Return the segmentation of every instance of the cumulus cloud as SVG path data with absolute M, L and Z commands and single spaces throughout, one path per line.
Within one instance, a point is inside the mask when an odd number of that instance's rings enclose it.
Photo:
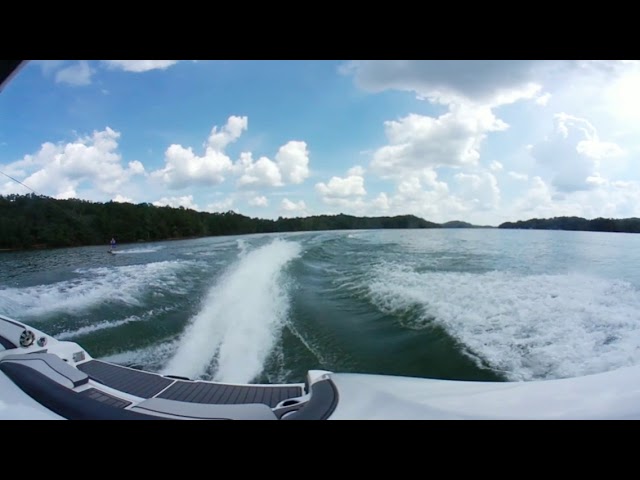
M 390 206 L 390 202 L 388 197 L 385 192 L 381 192 L 372 202 L 374 208 L 379 211 L 385 212 L 389 210 Z
M 231 143 L 235 142 L 240 137 L 242 133 L 248 129 L 248 117 L 244 116 L 230 116 L 225 126 L 220 129 L 216 126 L 213 127 L 207 142 L 210 148 L 216 151 L 222 151 Z
M 112 195 L 134 176 L 145 174 L 144 166 L 138 161 L 130 161 L 125 169 L 122 164 L 122 159 L 117 150 L 120 133 L 107 126 L 104 131 L 94 131 L 92 135 L 79 138 L 74 142 L 64 144 L 44 143 L 38 152 L 32 155 L 27 155 L 21 160 L 9 164 L 4 167 L 6 173 L 15 177 L 39 193 L 62 198 L 77 197 L 77 188 L 85 186 L 107 194 Z M 19 190 L 15 193 L 24 193 L 22 186 Z
M 302 141 L 290 141 L 281 147 L 275 157 L 283 177 L 284 181 L 293 184 L 301 184 L 309 175 L 309 171 L 308 167 L 309 161 L 309 154 L 306 142 Z
M 528 179 L 528 175 L 520 173 L 515 172 L 513 171 L 509 171 L 508 174 L 510 177 L 516 180 L 527 181 Z
M 109 69 L 118 69 L 130 72 L 144 72 L 157 69 L 166 69 L 176 64 L 178 60 L 103 60 L 103 62 Z
M 389 144 L 375 151 L 371 165 L 372 171 L 384 177 L 411 175 L 417 170 L 425 168 L 475 166 L 480 158 L 480 147 L 488 132 L 502 131 L 509 127 L 486 107 L 452 106 L 450 111 L 438 117 L 410 114 L 398 121 L 385 121 L 385 131 Z
M 74 86 L 83 86 L 91 84 L 91 79 L 93 72 L 89 65 L 86 61 L 81 61 L 68 67 L 63 68 L 57 71 L 55 75 L 55 79 L 56 83 L 63 83 Z M 53 64 L 46 68 L 55 68 L 60 65 Z
M 516 219 L 524 213 L 527 217 L 531 218 L 539 216 L 545 217 L 551 214 L 554 210 L 552 197 L 553 193 L 549 185 L 539 176 L 534 176 L 530 181 L 528 190 L 522 196 L 516 200 L 514 207 Z
M 118 194 L 112 199 L 114 202 L 121 203 L 134 203 L 132 199 L 128 197 Z
M 495 209 L 499 206 L 500 198 L 500 191 L 495 176 L 487 171 L 473 174 L 459 173 L 454 176 L 458 184 L 458 194 L 463 201 L 471 202 L 474 208 L 485 210 Z
M 267 198 L 264 196 L 256 196 L 248 200 L 248 204 L 251 206 L 258 207 L 267 207 L 269 203 Z
M 418 98 L 446 107 L 446 112 L 439 116 L 411 114 L 384 123 L 387 143 L 373 152 L 370 173 L 395 182 L 396 191 L 379 204 L 393 210 L 402 205 L 415 211 L 419 208 L 414 199 L 430 195 L 439 205 L 433 213 L 463 209 L 470 214 L 481 205 L 488 207 L 499 204 L 501 194 L 494 177 L 487 174 L 503 171 L 503 162 L 491 161 L 487 172 L 480 172 L 482 150 L 487 138 L 508 128 L 506 121 L 497 117 L 497 107 L 524 101 L 546 107 L 551 98 L 557 108 L 573 105 L 599 113 L 623 112 L 625 106 L 639 118 L 637 82 L 640 77 L 640 63 L 619 61 L 354 61 L 343 66 L 342 73 L 352 75 L 357 86 L 372 92 L 395 90 L 414 92 Z M 558 195 L 604 188 L 612 173 L 620 172 L 626 151 L 616 142 L 602 140 L 593 125 L 583 117 L 564 114 L 556 115 L 556 128 L 552 136 L 531 146 L 529 158 L 503 158 L 511 169 L 510 178 L 533 182 L 528 190 L 527 203 L 542 198 L 551 188 L 554 202 L 558 202 Z M 425 172 L 453 168 L 459 170 L 452 191 L 446 194 L 427 185 L 422 177 Z M 632 123 L 618 124 L 616 139 L 626 132 L 631 135 Z M 545 109 L 528 110 L 528 116 L 542 119 Z M 539 180 L 516 172 L 522 168 L 532 169 Z M 520 119 L 510 110 L 510 121 L 520 127 Z M 573 211 L 575 204 L 564 203 L 564 211 Z M 595 102 L 585 102 L 583 98 L 593 98 Z
M 251 152 L 243 152 L 240 157 L 236 165 L 236 169 L 242 172 L 242 173 L 236 184 L 241 187 L 246 186 L 267 186 L 276 187 L 284 185 L 281 172 L 277 164 L 266 157 L 261 157 L 254 163 Z
M 576 190 L 568 192 L 559 190 L 539 176 L 529 178 L 527 188 L 523 193 L 508 204 L 502 221 L 513 221 L 532 218 L 548 218 L 558 216 L 576 216 L 592 219 L 597 217 L 614 218 L 636 217 L 640 216 L 640 181 L 611 181 L 596 175 L 587 177 L 587 182 L 591 184 L 589 190 Z
M 343 178 L 335 176 L 330 179 L 328 183 L 320 182 L 316 184 L 315 189 L 323 198 L 324 202 L 329 202 L 335 199 L 358 196 L 362 196 L 366 195 L 366 191 L 364 187 L 364 179 L 362 175 L 364 171 L 360 166 L 349 169 L 348 176 Z
M 503 165 L 501 162 L 497 161 L 493 160 L 495 161 L 492 161 L 489 167 L 491 171 L 496 172 L 502 171 L 503 169 Z
M 288 198 L 284 198 L 281 202 L 281 208 L 284 212 L 293 214 L 302 215 L 307 215 L 306 210 L 307 208 L 305 202 L 301 200 L 297 202 L 290 201 Z
M 553 185 L 557 187 L 560 191 L 569 192 L 588 189 L 594 185 L 586 179 L 599 173 L 600 160 L 618 156 L 624 153 L 617 144 L 600 140 L 595 128 L 588 120 L 563 113 L 554 115 L 555 129 L 552 135 L 532 147 L 530 153 L 538 163 L 554 172 Z
M 232 210 L 234 210 L 233 205 L 234 201 L 230 196 L 222 200 L 208 204 L 206 208 L 206 211 L 214 213 L 219 212 L 223 213 Z
M 537 104 L 542 106 L 546 106 L 548 102 L 551 97 L 551 94 L 547 92 L 547 93 L 542 94 L 540 95 L 536 98 L 536 102 Z
M 204 155 L 200 156 L 195 154 L 191 147 L 186 148 L 177 144 L 173 144 L 165 151 L 165 168 L 152 172 L 151 176 L 162 181 L 170 189 L 180 189 L 192 185 L 216 185 L 224 181 L 225 175 L 232 172 L 233 164 L 230 158 L 225 154 L 224 149 L 228 144 L 237 140 L 243 131 L 247 129 L 248 122 L 247 117 L 230 116 L 224 127 L 220 130 L 214 126 L 208 139 Z
M 183 207 L 188 209 L 199 210 L 198 205 L 194 201 L 193 195 L 186 195 L 188 196 L 170 197 L 164 197 L 158 200 L 153 202 L 153 205 L 158 206 L 168 206 L 176 208 Z
M 275 157 L 275 161 L 263 156 L 254 162 L 251 152 L 243 152 L 235 166 L 235 170 L 240 176 L 236 184 L 241 187 L 252 187 L 259 186 L 278 187 L 288 184 L 300 184 L 309 176 L 309 154 L 306 143 L 301 141 L 289 141 L 288 143 L 280 147 Z
M 387 215 L 400 215 L 411 214 L 436 222 L 449 220 L 469 210 L 469 205 L 466 205 L 464 200 L 451 192 L 447 183 L 438 179 L 437 173 L 433 170 L 423 170 L 414 176 L 407 176 L 402 179 L 397 180 L 395 192 L 391 193 L 381 192 L 371 201 L 367 203 L 368 207 L 364 213 L 371 215 L 379 215 L 383 213 Z

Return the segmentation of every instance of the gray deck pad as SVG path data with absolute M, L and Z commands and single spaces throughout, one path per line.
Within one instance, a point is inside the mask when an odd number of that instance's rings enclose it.
M 245 386 L 182 381 L 178 381 L 173 385 L 161 393 L 157 398 L 196 403 L 215 404 L 239 404 L 262 403 L 273 408 L 282 400 L 303 395 L 302 387 L 296 386 L 277 386 L 267 385 Z
M 132 404 L 130 402 L 126 401 L 113 396 L 106 393 L 93 388 L 80 392 L 80 396 L 81 395 L 117 408 L 124 408 Z
M 141 371 L 97 360 L 92 360 L 76 366 L 93 380 L 118 390 L 143 398 L 151 398 L 175 381 L 156 374 Z
M 178 401 L 209 404 L 240 404 L 261 403 L 273 408 L 280 402 L 289 398 L 301 396 L 304 392 L 300 386 L 292 385 L 281 386 L 271 385 L 234 385 L 176 380 L 164 377 L 160 375 L 141 371 L 97 360 L 92 360 L 76 366 L 92 379 L 115 389 L 144 398 L 150 398 L 154 397 Z

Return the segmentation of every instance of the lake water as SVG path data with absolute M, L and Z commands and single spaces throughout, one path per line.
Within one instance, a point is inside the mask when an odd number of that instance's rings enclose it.
M 119 246 L 117 255 L 107 254 L 108 246 L 21 252 L 0 252 L 0 313 L 25 322 L 60 339 L 77 341 L 96 358 L 164 373 L 231 382 L 302 382 L 309 369 L 468 380 L 528 380 L 580 376 L 640 363 L 640 235 L 613 233 L 482 229 L 434 229 L 318 232 L 220 237 Z

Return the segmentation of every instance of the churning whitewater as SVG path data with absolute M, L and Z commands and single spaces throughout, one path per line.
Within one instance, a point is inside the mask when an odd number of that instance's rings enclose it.
M 204 300 L 202 310 L 194 317 L 180 341 L 177 351 L 164 369 L 165 373 L 196 378 L 205 374 L 213 361 L 214 380 L 235 383 L 247 383 L 254 379 L 262 370 L 265 359 L 274 347 L 277 332 L 283 325 L 288 314 L 289 302 L 284 267 L 299 254 L 301 249 L 299 243 L 278 240 L 246 253 L 243 244 L 239 244 L 240 251 L 239 260 L 217 282 L 211 289 Z
M 521 381 L 574 377 L 640 364 L 640 235 L 587 232 L 523 231 L 488 229 L 438 229 L 292 233 L 217 237 L 136 245 L 118 245 L 123 255 L 105 255 L 105 247 L 87 247 L 46 251 L 0 253 L 0 313 L 30 323 L 59 339 L 79 342 L 93 356 L 132 367 L 182 376 L 232 382 L 303 382 L 309 369 L 480 381 Z

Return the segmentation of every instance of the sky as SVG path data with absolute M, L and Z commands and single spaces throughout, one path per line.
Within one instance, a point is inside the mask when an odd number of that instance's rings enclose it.
M 568 215 L 615 218 L 640 216 L 640 61 L 497 60 L 235 61 L 150 60 L 56 61 L 29 61 L 0 92 L 0 173 L 0 195 L 32 192 L 6 176 L 11 176 L 39 194 L 53 197 L 177 206 L 211 212 L 233 211 L 253 217 L 271 218 L 343 213 L 362 216 L 385 216 L 411 214 L 439 223 L 454 220 L 496 226 L 503 222 Z

